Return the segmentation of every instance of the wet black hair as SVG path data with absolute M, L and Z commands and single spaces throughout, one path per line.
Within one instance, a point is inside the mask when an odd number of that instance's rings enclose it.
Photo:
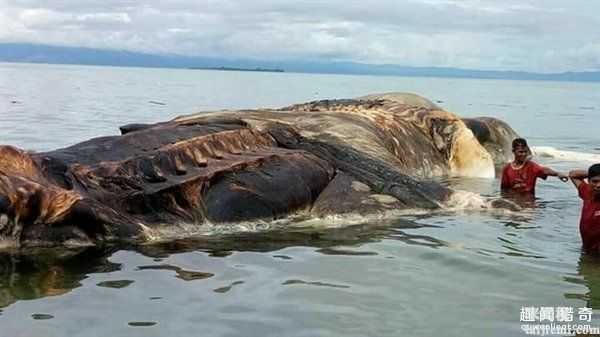
M 514 150 L 518 147 L 523 147 L 528 148 L 528 146 L 527 141 L 523 138 L 517 138 L 512 141 L 512 149 Z
M 600 164 L 594 164 L 588 168 L 588 178 L 591 178 L 600 175 Z

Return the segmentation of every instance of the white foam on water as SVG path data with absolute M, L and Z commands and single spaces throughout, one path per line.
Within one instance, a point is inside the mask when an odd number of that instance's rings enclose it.
M 428 214 L 432 212 L 431 210 L 419 209 L 406 209 L 402 210 L 389 210 L 366 214 L 350 213 L 335 215 L 330 215 L 322 217 L 312 217 L 290 223 L 287 227 L 298 228 L 326 229 L 337 228 L 341 228 L 368 223 L 376 223 L 380 224 L 385 221 L 392 221 L 401 217 Z
M 482 196 L 476 193 L 462 190 L 455 190 L 450 197 L 444 204 L 445 208 L 451 210 L 478 209 L 491 208 L 490 201 L 487 200 Z
M 523 208 L 510 200 L 502 198 L 487 198 L 473 192 L 461 190 L 455 190 L 443 206 L 445 211 L 481 211 L 499 213 L 506 213 L 521 212 Z
M 311 216 L 307 211 L 299 212 L 283 218 L 271 221 L 259 220 L 232 223 L 214 224 L 209 222 L 199 223 L 185 223 L 167 224 L 159 226 L 146 227 L 146 233 L 149 242 L 153 242 L 200 236 L 208 236 L 244 233 L 253 233 L 281 229 L 328 229 L 341 228 L 369 223 L 376 223 L 381 224 L 387 221 L 394 221 L 403 217 L 438 213 L 443 212 L 477 211 L 511 213 L 521 208 L 509 200 L 484 197 L 476 193 L 460 190 L 455 190 L 446 202 L 438 210 L 418 209 L 388 210 L 365 214 L 351 213 L 331 215 L 320 217 Z M 496 203 L 499 199 L 503 203 Z
M 549 158 L 566 161 L 596 163 L 600 163 L 600 154 L 582 152 L 562 150 L 553 147 L 541 146 L 535 146 L 530 148 L 535 156 Z
M 509 200 L 496 198 L 487 198 L 476 193 L 462 190 L 455 190 L 447 201 L 441 204 L 441 208 L 436 210 L 424 209 L 417 209 L 388 210 L 365 214 L 351 213 L 330 215 L 321 217 L 315 217 L 305 210 L 277 220 L 258 220 L 230 223 L 215 224 L 208 221 L 201 223 L 181 223 L 159 225 L 145 228 L 146 235 L 149 242 L 153 242 L 200 236 L 210 236 L 243 233 L 253 233 L 272 230 L 285 229 L 328 229 L 341 228 L 369 223 L 376 223 L 381 224 L 387 221 L 394 221 L 403 217 L 430 214 L 467 211 L 475 211 L 509 213 L 522 210 L 519 206 Z
M 192 237 L 222 235 L 244 233 L 255 233 L 265 231 L 281 229 L 323 229 L 342 228 L 354 225 L 386 221 L 391 221 L 406 216 L 412 216 L 432 213 L 432 210 L 418 209 L 410 209 L 408 210 L 388 210 L 365 215 L 354 213 L 335 215 L 330 215 L 322 217 L 314 217 L 305 212 L 296 213 L 281 219 L 273 220 L 269 221 L 265 220 L 258 220 L 230 223 L 214 224 L 209 222 L 199 223 L 186 223 L 182 222 L 174 224 L 166 224 L 144 228 L 147 240 L 146 243 L 152 243 Z
M 478 211 L 492 211 L 511 212 L 510 200 L 498 207 L 493 204 L 496 199 L 486 198 L 476 193 L 460 190 L 455 190 L 447 201 L 441 204 L 439 209 L 435 210 L 416 208 L 412 209 L 384 210 L 368 214 L 351 213 L 330 215 L 322 217 L 314 217 L 306 209 L 277 220 L 258 220 L 230 223 L 214 224 L 207 220 L 201 223 L 191 223 L 187 222 L 169 223 L 153 226 L 148 226 L 141 224 L 147 244 L 159 242 L 202 236 L 213 236 L 243 233 L 255 233 L 272 230 L 285 229 L 329 229 L 340 228 L 371 223 L 384 224 L 389 221 L 394 221 L 403 217 L 429 214 L 433 215 L 441 212 L 458 212 L 467 210 Z M 18 242 L 12 238 L 0 237 L 0 249 L 8 249 L 18 247 Z M 64 242 L 68 246 L 80 246 L 91 245 L 91 242 L 74 242 Z
M 165 224 L 153 226 L 146 226 L 141 223 L 145 236 L 145 244 L 195 237 L 247 233 L 255 233 L 272 230 L 285 229 L 328 229 L 341 228 L 370 223 L 385 224 L 404 217 L 448 212 L 473 211 L 511 212 L 510 201 L 499 206 L 493 204 L 496 199 L 486 198 L 476 193 L 460 190 L 455 190 L 446 202 L 440 205 L 440 209 L 435 210 L 414 208 L 416 209 L 388 210 L 365 214 L 351 213 L 331 215 L 320 217 L 313 216 L 305 210 L 277 220 L 258 220 L 230 223 L 215 224 L 208 221 L 200 223 L 190 223 L 182 222 Z M 0 249 L 7 249 L 19 247 L 17 240 L 0 237 Z M 90 245 L 92 242 L 65 242 L 66 246 L 79 246 Z
M 292 223 L 300 221 L 297 219 L 304 219 L 306 216 L 301 213 L 293 214 L 281 219 L 266 221 L 268 220 L 258 220 L 230 223 L 215 224 L 207 220 L 201 223 L 196 223 L 182 222 L 158 225 L 150 227 L 143 226 L 147 242 L 156 242 L 187 238 L 197 236 L 202 236 L 223 235 L 239 233 L 250 233 L 270 230 L 287 227 Z

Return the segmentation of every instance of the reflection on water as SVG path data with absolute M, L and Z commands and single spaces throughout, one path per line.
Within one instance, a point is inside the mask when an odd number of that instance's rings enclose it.
M 193 271 L 185 270 L 180 267 L 170 265 L 166 265 L 152 265 L 138 266 L 136 270 L 168 270 L 176 272 L 176 277 L 185 281 L 188 281 L 204 279 L 214 276 L 214 274 L 210 273 Z
M 518 193 L 510 191 L 502 191 L 500 195 L 501 197 L 514 202 L 518 205 L 524 210 L 533 209 L 540 207 L 540 199 L 536 198 L 534 194 L 522 193 Z
M 159 261 L 172 255 L 187 252 L 203 252 L 212 257 L 227 257 L 235 251 L 270 252 L 280 250 L 287 247 L 302 246 L 318 247 L 317 252 L 326 255 L 344 255 L 361 256 L 378 255 L 374 252 L 352 250 L 347 248 L 382 239 L 385 237 L 397 239 L 410 243 L 426 245 L 435 239 L 423 236 L 418 236 L 422 241 L 411 239 L 399 234 L 398 230 L 402 228 L 418 228 L 423 226 L 407 220 L 398 220 L 394 226 L 380 226 L 370 224 L 318 231 L 306 229 L 295 231 L 279 231 L 230 235 L 222 237 L 205 237 L 193 238 L 127 248 L 114 246 L 102 248 L 94 247 L 75 249 L 41 249 L 25 254 L 17 253 L 0 253 L 0 308 L 8 306 L 16 301 L 61 295 L 81 285 L 81 281 L 92 273 L 110 273 L 121 268 L 121 264 L 110 262 L 110 256 L 121 249 L 130 249 Z M 206 279 L 214 276 L 213 273 L 187 270 L 178 266 L 166 264 L 136 266 L 137 271 L 158 270 L 174 271 L 177 278 L 187 281 Z M 135 280 L 109 280 L 97 283 L 97 286 L 118 289 L 128 287 Z M 284 255 L 274 255 L 279 259 L 293 259 Z M 335 248 L 342 245 L 346 248 Z
M 377 253 L 375 252 L 363 251 L 357 251 L 344 249 L 334 248 L 323 248 L 316 251 L 320 253 L 327 255 L 345 255 L 358 256 L 362 256 L 377 255 Z
M 242 281 L 235 281 L 228 286 L 215 289 L 213 291 L 217 293 L 225 293 L 231 290 L 234 286 L 239 285 L 245 283 Z
M 222 236 L 212 236 L 183 239 L 154 244 L 137 246 L 136 250 L 147 256 L 157 258 L 165 258 L 172 254 L 190 251 L 202 251 L 216 257 L 227 257 L 235 251 L 270 252 L 280 250 L 287 247 L 302 246 L 321 248 L 321 253 L 326 254 L 336 252 L 335 246 L 358 246 L 365 243 L 378 241 L 392 234 L 397 230 L 409 228 L 414 229 L 429 226 L 406 219 L 397 219 L 392 222 L 370 223 L 360 225 L 327 229 L 307 228 L 295 228 L 287 230 L 275 230 L 258 233 L 238 233 Z M 338 249 L 341 254 L 362 254 L 362 252 Z
M 157 324 L 157 322 L 145 322 L 139 321 L 141 322 L 129 322 L 128 325 L 134 327 L 149 327 L 153 326 Z
M 569 264 L 552 252 L 561 242 L 536 211 L 553 209 L 542 201 L 531 213 L 453 212 L 415 216 L 407 219 L 325 229 L 307 228 L 197 237 L 147 245 L 95 247 L 70 250 L 40 250 L 29 254 L 1 253 L 0 289 L 2 313 L 0 321 L 8 309 L 12 318 L 24 308 L 35 321 L 65 321 L 76 315 L 96 315 L 97 304 L 90 306 L 78 301 L 77 314 L 64 312 L 64 304 L 53 306 L 41 299 L 62 297 L 68 303 L 70 297 L 78 298 L 95 287 L 108 289 L 89 300 L 111 306 L 117 305 L 133 315 L 116 312 L 107 320 L 116 321 L 114 331 L 98 326 L 94 328 L 109 334 L 128 335 L 123 328 L 157 329 L 165 333 L 178 325 L 189 335 L 198 324 L 213 326 L 215 335 L 259 336 L 272 335 L 271 328 L 287 326 L 300 335 L 304 327 L 291 324 L 288 318 L 299 316 L 314 326 L 330 326 L 322 333 L 354 335 L 342 328 L 351 321 L 362 322 L 361 336 L 371 331 L 368 322 L 386 325 L 383 316 L 394 328 L 373 329 L 380 335 L 395 335 L 400 327 L 416 320 L 421 321 L 428 302 L 439 305 L 431 315 L 439 323 L 463 319 L 482 333 L 491 325 L 495 325 L 500 337 L 518 331 L 518 313 L 521 306 L 543 305 L 598 306 L 600 295 L 600 260 L 583 256 L 580 262 L 580 275 L 569 275 Z M 200 323 L 197 318 L 184 321 L 168 313 L 183 305 L 193 312 L 200 311 L 207 318 Z M 429 335 L 437 325 L 422 324 L 417 335 Z M 353 318 L 332 324 L 341 312 Z M 226 326 L 238 327 L 231 334 L 219 333 Z M 41 306 L 21 305 L 24 300 L 37 300 Z M 364 316 L 361 311 L 379 309 L 376 316 Z M 465 329 L 457 326 L 447 335 L 456 335 Z M 399 309 L 406 317 L 401 319 L 395 316 Z M 486 300 L 486 309 L 475 304 Z M 248 321 L 262 322 L 257 325 L 247 326 Z M 451 303 L 463 308 L 458 311 Z
M 407 244 L 411 244 L 425 246 L 432 248 L 436 248 L 443 247 L 448 245 L 448 243 L 430 236 L 417 234 L 410 234 L 403 231 L 397 230 L 389 234 L 389 238 L 393 238 L 393 239 L 401 241 Z
M 108 261 L 108 257 L 116 249 L 85 248 L 76 250 L 53 250 L 41 249 L 23 255 L 19 254 L 0 253 L 0 309 L 20 300 L 26 300 L 49 296 L 56 296 L 64 294 L 74 288 L 81 286 L 81 282 L 88 274 L 97 273 L 108 273 L 119 269 L 120 265 Z
M 600 256 L 596 255 L 582 254 L 579 262 L 578 269 L 579 274 L 581 277 L 582 281 L 578 280 L 574 282 L 581 282 L 589 288 L 587 293 L 579 295 L 579 297 L 587 302 L 587 306 L 596 309 L 600 309 Z M 577 296 L 577 294 L 569 294 L 572 296 Z
M 284 282 L 283 281 L 282 285 L 309 285 L 326 287 L 341 288 L 350 288 L 350 286 L 334 284 L 327 283 L 321 282 L 315 281 L 317 282 L 309 282 L 301 280 L 288 280 Z
M 47 314 L 31 314 L 32 318 L 36 320 L 46 320 L 54 318 L 54 316 Z
M 135 282 L 132 280 L 115 280 L 113 281 L 106 281 L 98 283 L 97 282 L 97 286 L 102 287 L 119 289 L 124 288 L 130 285 Z

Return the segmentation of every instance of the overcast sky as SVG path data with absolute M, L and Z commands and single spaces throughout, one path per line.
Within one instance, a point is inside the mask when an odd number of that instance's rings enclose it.
M 249 58 L 268 60 L 305 60 L 350 61 L 377 64 L 394 64 L 410 66 L 444 66 L 478 69 L 550 72 L 600 70 L 600 1 L 594 0 L 371 0 L 333 0 L 325 1 L 303 0 L 149 0 L 145 1 L 119 0 L 0 0 L 0 42 L 28 42 L 198 56 Z

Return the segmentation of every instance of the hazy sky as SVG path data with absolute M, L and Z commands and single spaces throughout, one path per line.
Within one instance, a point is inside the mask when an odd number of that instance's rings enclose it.
M 446 66 L 478 69 L 519 70 L 546 72 L 600 70 L 600 1 L 594 0 L 382 0 L 361 1 L 347 0 L 316 1 L 312 0 L 149 0 L 145 1 L 119 0 L 0 0 L 0 42 L 30 42 L 200 56 L 251 58 L 269 60 L 322 60 L 417 66 Z

